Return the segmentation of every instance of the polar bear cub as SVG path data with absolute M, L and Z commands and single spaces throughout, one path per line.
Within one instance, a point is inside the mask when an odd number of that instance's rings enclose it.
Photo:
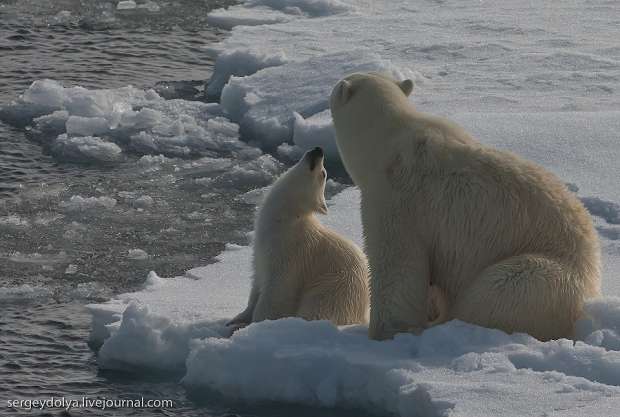
M 353 74 L 335 85 L 330 101 L 339 151 L 347 170 L 360 190 L 365 243 L 370 269 L 371 306 L 369 330 L 371 338 L 386 339 L 398 332 L 419 331 L 426 326 L 429 283 L 439 288 L 445 296 L 449 319 L 454 318 L 510 332 L 525 332 L 543 340 L 572 336 L 575 321 L 581 313 L 584 300 L 600 295 L 600 250 L 597 235 L 589 215 L 580 202 L 559 179 L 539 166 L 515 155 L 481 145 L 457 125 L 445 119 L 418 112 L 407 99 L 414 86 L 410 79 L 400 82 L 378 74 Z
M 230 321 L 229 325 L 241 327 L 252 322 L 287 317 L 299 317 L 309 320 L 326 319 L 337 325 L 367 323 L 369 305 L 367 260 L 363 253 L 355 244 L 322 225 L 314 213 L 327 213 L 324 191 L 326 180 L 326 171 L 323 166 L 324 155 L 320 147 L 304 154 L 301 160 L 274 183 L 264 200 L 256 218 L 253 261 L 254 273 L 253 284 L 247 308 Z

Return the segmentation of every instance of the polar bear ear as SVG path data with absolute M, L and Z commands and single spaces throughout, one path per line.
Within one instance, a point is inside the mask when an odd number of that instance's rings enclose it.
M 339 85 L 338 88 L 338 97 L 341 104 L 346 104 L 350 98 L 351 97 L 352 89 L 351 83 L 347 80 L 342 80 Z
M 406 96 L 409 96 L 413 90 L 414 86 L 414 84 L 412 80 L 411 79 L 407 79 L 402 81 L 399 83 L 399 86 L 403 92 Z

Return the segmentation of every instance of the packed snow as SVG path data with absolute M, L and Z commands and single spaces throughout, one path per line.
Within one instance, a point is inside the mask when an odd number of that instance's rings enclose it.
M 219 136 L 232 147 L 255 146 L 290 161 L 317 144 L 325 148 L 329 159 L 338 159 L 327 102 L 330 90 L 338 79 L 353 71 L 383 71 L 399 79 L 412 77 L 416 84 L 411 100 L 420 110 L 445 115 L 457 121 L 482 142 L 533 159 L 562 178 L 593 215 L 603 246 L 603 298 L 589 301 L 577 328 L 577 341 L 564 340 L 541 342 L 521 333 L 511 335 L 454 321 L 430 329 L 419 335 L 403 334 L 388 342 L 368 341 L 365 326 L 335 327 L 329 323 L 287 319 L 250 325 L 232 335 L 223 323 L 245 307 L 251 278 L 251 247 L 229 246 L 212 265 L 192 270 L 180 277 L 162 278 L 151 272 L 142 291 L 121 295 L 106 303 L 89 305 L 93 318 L 92 342 L 101 346 L 98 360 L 101 368 L 143 368 L 185 373 L 182 382 L 188 389 L 215 391 L 234 399 L 259 402 L 274 401 L 325 407 L 345 407 L 379 415 L 418 416 L 613 416 L 620 410 L 620 195 L 617 133 L 620 128 L 620 49 L 616 45 L 620 30 L 613 18 L 615 5 L 577 0 L 564 5 L 503 2 L 493 7 L 475 0 L 430 2 L 343 0 L 254 0 L 211 13 L 210 23 L 233 30 L 228 38 L 207 51 L 216 57 L 216 69 L 206 91 L 221 100 L 219 105 L 165 102 L 151 93 L 119 89 L 97 95 L 120 94 L 131 97 L 122 109 L 82 114 L 72 108 L 72 96 L 84 91 L 34 84 L 19 102 L 1 112 L 4 119 L 25 116 L 35 129 L 78 138 L 98 138 L 128 149 L 112 132 L 129 125 L 131 149 L 147 154 L 137 163 L 156 168 L 167 157 L 204 150 L 193 131 Z M 359 215 L 359 191 L 350 187 L 331 199 L 325 223 L 361 244 L 361 230 Z M 273 160 L 260 152 L 253 156 L 254 172 L 264 169 L 268 172 L 261 185 L 241 197 L 249 203 L 257 203 L 276 171 Z M 243 176 L 243 168 L 228 169 L 229 159 L 220 159 L 227 182 Z M 184 129 L 166 129 L 161 114 L 178 118 Z
M 213 265 L 186 272 L 186 276 L 164 279 L 151 272 L 142 291 L 123 295 L 107 303 L 89 306 L 93 316 L 92 343 L 102 344 L 98 362 L 103 369 L 151 369 L 185 373 L 183 383 L 192 390 L 205 388 L 248 401 L 281 401 L 315 406 L 361 408 L 379 415 L 387 413 L 403 416 L 538 415 L 562 406 L 556 415 L 579 416 L 585 410 L 592 416 L 607 416 L 620 405 L 620 297 L 606 297 L 591 301 L 587 306 L 587 317 L 578 323 L 578 342 L 563 340 L 544 343 L 524 334 L 512 335 L 455 321 L 431 329 L 418 336 L 403 334 L 388 342 L 369 341 L 366 326 L 336 327 L 327 322 L 306 322 L 297 318 L 254 324 L 231 335 L 224 322 L 243 309 L 249 292 L 251 271 L 251 247 L 230 246 Z M 327 225 L 361 243 L 358 189 L 348 188 L 329 201 L 329 214 L 323 220 Z

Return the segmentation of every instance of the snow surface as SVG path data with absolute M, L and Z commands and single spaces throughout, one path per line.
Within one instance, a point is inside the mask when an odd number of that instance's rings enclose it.
M 251 401 L 280 401 L 318 406 L 362 408 L 379 415 L 387 413 L 403 416 L 505 416 L 540 415 L 583 416 L 611 416 L 620 404 L 620 297 L 607 297 L 591 301 L 587 307 L 588 317 L 578 323 L 578 342 L 563 340 L 544 343 L 524 334 L 512 335 L 455 321 L 431 329 L 418 336 L 403 334 L 388 342 L 369 341 L 365 326 L 335 327 L 327 322 L 306 322 L 295 318 L 254 324 L 231 336 L 224 322 L 244 308 L 249 290 L 251 270 L 251 247 L 230 246 L 213 265 L 188 271 L 184 277 L 164 279 L 151 272 L 142 291 L 123 295 L 107 303 L 89 306 L 93 317 L 92 343 L 102 344 L 98 359 L 101 367 L 111 369 L 144 368 L 186 373 L 182 383 L 192 389 L 209 388 L 230 397 Z M 358 189 L 348 188 L 329 201 L 329 214 L 323 219 L 325 224 L 361 243 Z
M 221 97 L 221 105 L 206 105 L 177 101 L 167 113 L 212 135 L 204 120 L 213 120 L 228 142 L 240 146 L 234 125 L 251 144 L 292 159 L 306 149 L 320 144 L 327 149 L 328 159 L 337 157 L 326 98 L 337 79 L 353 71 L 385 71 L 397 78 L 414 78 L 416 85 L 411 100 L 420 110 L 450 116 L 486 144 L 518 153 L 557 173 L 582 200 L 594 217 L 602 242 L 604 263 L 603 298 L 588 302 L 587 317 L 578 323 L 578 341 L 540 342 L 526 335 L 511 335 L 454 321 L 431 329 L 418 336 L 404 334 L 385 342 L 369 341 L 363 326 L 337 328 L 328 323 L 288 319 L 251 325 L 231 336 L 223 323 L 246 306 L 251 274 L 251 247 L 229 247 L 212 265 L 192 270 L 181 277 L 165 279 L 151 273 L 142 291 L 121 295 L 109 302 L 90 306 L 93 317 L 92 342 L 102 344 L 98 360 L 101 368 L 143 368 L 185 372 L 183 382 L 188 388 L 214 390 L 234 399 L 253 401 L 280 401 L 328 407 L 349 407 L 380 415 L 419 416 L 615 416 L 620 408 L 620 239 L 619 173 L 620 53 L 616 39 L 620 38 L 614 3 L 577 0 L 561 4 L 518 1 L 490 3 L 474 0 L 412 2 L 404 0 L 256 0 L 211 13 L 211 23 L 234 28 L 228 38 L 208 51 L 218 59 L 207 93 Z M 113 109 L 82 114 L 71 106 L 72 90 L 34 84 L 14 106 L 0 111 L 2 118 L 36 117 L 35 126 L 62 134 L 114 140 L 101 121 L 74 119 L 66 128 L 70 116 L 104 118 L 110 131 L 123 126 Z M 160 114 L 137 110 L 140 106 L 160 113 L 168 105 L 149 92 L 114 90 L 93 95 L 126 94 L 139 103 L 128 117 L 133 148 L 149 154 L 164 153 L 171 156 L 203 149 L 193 136 L 167 131 L 162 140 Z M 332 198 L 325 223 L 360 243 L 359 192 L 350 188 Z M 254 155 L 252 173 L 275 164 L 269 157 Z M 156 167 L 165 157 L 146 155 L 138 163 Z M 259 201 L 262 191 L 246 193 L 249 202 Z M 230 174 L 229 181 L 244 175 L 241 167 Z

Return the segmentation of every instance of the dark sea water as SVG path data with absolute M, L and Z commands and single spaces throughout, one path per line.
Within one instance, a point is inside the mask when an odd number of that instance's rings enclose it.
M 322 411 L 270 406 L 252 407 L 231 403 L 214 395 L 186 392 L 177 382 L 182 375 L 151 375 L 98 371 L 95 351 L 87 345 L 91 319 L 83 305 L 141 286 L 149 270 L 157 270 L 161 276 L 177 275 L 192 267 L 208 264 L 227 242 L 244 243 L 252 222 L 253 206 L 240 203 L 234 198 L 253 184 L 221 186 L 206 190 L 187 180 L 192 171 L 184 160 L 153 170 L 140 167 L 131 159 L 113 167 L 80 165 L 58 162 L 28 137 L 28 129 L 0 124 L 0 415 L 75 416 L 122 416 L 145 415 L 186 416 L 253 415 L 327 415 Z M 227 34 L 205 24 L 206 12 L 227 2 L 214 0 L 136 1 L 148 8 L 117 12 L 115 0 L 0 0 L 0 107 L 14 100 L 35 80 L 50 78 L 69 86 L 93 88 L 115 88 L 131 85 L 141 88 L 154 88 L 162 97 L 203 100 L 204 81 L 209 78 L 214 62 L 202 49 Z M 63 397 L 77 399 L 83 397 L 106 399 L 173 399 L 174 409 L 116 409 L 30 410 L 8 406 L 8 400 L 43 400 Z M 119 208 L 89 212 L 63 212 L 58 203 L 73 195 L 122 195 L 129 201 L 140 195 L 149 195 L 155 203 L 149 210 Z M 140 249 L 150 254 L 146 260 L 126 256 L 130 249 Z

